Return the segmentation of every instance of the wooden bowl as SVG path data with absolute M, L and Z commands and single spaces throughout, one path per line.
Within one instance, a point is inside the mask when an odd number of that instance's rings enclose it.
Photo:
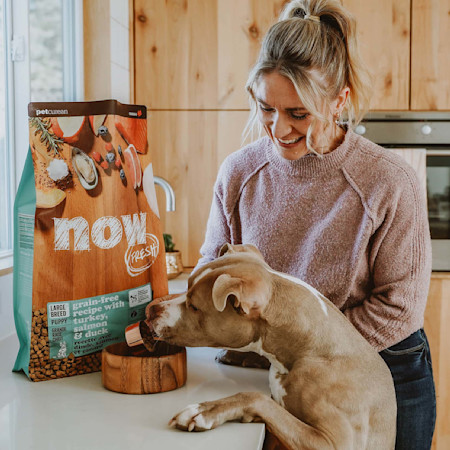
M 112 391 L 130 394 L 143 394 L 164 392 L 176 389 L 185 384 L 187 375 L 186 352 L 185 348 L 173 346 L 160 341 L 153 352 L 149 352 L 144 346 L 130 347 L 124 342 L 121 343 L 113 344 L 103 349 L 102 354 L 102 382 L 104 387 Z

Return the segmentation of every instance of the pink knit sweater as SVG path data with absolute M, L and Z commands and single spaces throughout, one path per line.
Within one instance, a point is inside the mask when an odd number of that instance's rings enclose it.
M 333 302 L 378 352 L 402 340 L 422 327 L 431 271 L 431 248 L 425 198 L 414 170 L 397 155 L 348 130 L 343 143 L 337 149 L 321 158 L 314 155 L 307 155 L 295 161 L 286 160 L 278 154 L 269 138 L 264 137 L 229 156 L 221 166 L 215 186 L 213 200 L 205 238 L 197 268 L 216 257 L 222 244 L 229 242 L 234 244 L 251 243 L 259 248 L 268 264 L 275 270 L 290 274 L 305 281 L 317 289 Z

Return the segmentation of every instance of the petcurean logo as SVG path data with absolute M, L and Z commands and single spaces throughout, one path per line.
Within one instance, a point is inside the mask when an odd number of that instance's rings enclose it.
M 68 110 L 67 109 L 59 110 L 53 110 L 45 109 L 41 110 L 37 109 L 36 112 L 36 114 L 37 116 L 42 115 L 59 115 L 68 114 Z

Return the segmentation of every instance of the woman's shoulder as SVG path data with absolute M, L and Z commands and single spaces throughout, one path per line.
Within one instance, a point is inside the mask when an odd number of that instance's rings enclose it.
M 414 168 L 402 157 L 390 149 L 381 146 L 359 135 L 355 135 L 354 144 L 351 161 L 346 167 L 347 172 L 361 183 L 363 186 L 379 188 L 383 186 L 387 189 L 392 190 L 404 189 L 410 187 L 419 183 L 417 174 Z

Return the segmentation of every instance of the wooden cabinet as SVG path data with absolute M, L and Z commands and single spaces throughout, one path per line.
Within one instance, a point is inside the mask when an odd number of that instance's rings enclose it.
M 359 49 L 364 61 L 368 66 L 373 77 L 373 96 L 370 109 L 377 110 L 409 110 L 410 39 L 410 0 L 342 0 L 343 5 L 355 16 L 357 23 Z
M 166 212 L 160 207 L 160 213 L 165 232 L 172 234 L 177 249 L 182 251 L 184 265 L 190 267 L 195 266 L 200 256 L 199 251 L 203 241 L 213 193 L 213 189 L 219 166 L 226 156 L 242 146 L 242 135 L 248 116 L 248 111 L 150 111 L 148 121 L 149 151 L 152 156 L 155 174 L 169 180 L 176 194 L 176 212 Z M 163 191 L 157 187 L 158 205 L 166 205 Z
M 241 133 L 247 119 L 248 99 L 244 88 L 249 70 L 256 59 L 263 35 L 278 16 L 287 0 L 139 0 L 134 0 L 134 59 L 135 102 L 147 105 L 150 111 L 148 136 L 155 174 L 165 177 L 175 188 L 177 199 L 177 212 L 166 215 L 162 210 L 162 219 L 165 231 L 173 233 L 175 240 L 184 252 L 184 264 L 190 266 L 195 264 L 202 241 L 210 206 L 213 185 L 219 164 L 227 154 L 241 147 Z M 406 110 L 410 107 L 428 109 L 433 107 L 450 108 L 450 81 L 444 70 L 448 66 L 446 33 L 450 31 L 449 18 L 450 0 L 342 0 L 343 4 L 355 15 L 358 23 L 360 51 L 374 74 L 374 90 L 373 109 L 388 110 Z M 408 152 L 402 151 L 412 165 L 421 166 L 422 178 L 425 184 L 425 153 L 414 150 Z M 427 70 L 433 70 L 434 76 L 427 75 Z M 197 188 L 186 184 L 196 182 Z M 160 205 L 165 203 L 161 193 Z
M 450 110 L 450 79 L 448 75 L 450 68 L 450 0 L 367 0 L 363 2 L 356 0 L 342 0 L 343 4 L 356 16 L 360 48 L 364 60 L 372 71 L 373 77 L 374 94 L 371 109 L 377 110 Z
M 151 109 L 249 109 L 245 86 L 249 70 L 256 60 L 262 37 L 269 27 L 274 22 L 286 0 L 151 0 L 135 0 L 135 57 L 136 101 L 145 103 Z
M 411 110 L 450 110 L 450 0 L 412 0 L 412 35 L 411 58 Z
M 448 325 L 450 321 L 450 273 L 434 273 L 432 274 L 427 306 L 425 313 L 425 328 L 430 344 L 432 358 L 437 400 L 437 417 L 435 433 L 432 448 L 434 450 L 448 450 L 450 447 L 450 383 L 450 329 Z
M 211 204 L 214 183 L 220 164 L 227 155 L 242 146 L 242 133 L 247 121 L 249 104 L 245 86 L 249 70 L 256 60 L 263 35 L 276 19 L 287 0 L 151 0 L 134 0 L 134 35 L 135 101 L 149 107 L 148 132 L 149 149 L 154 165 L 154 173 L 167 179 L 172 185 L 176 194 L 176 211 L 171 213 L 160 211 L 164 231 L 172 234 L 177 247 L 183 253 L 183 264 L 189 267 L 197 263 Z M 165 205 L 162 190 L 157 188 L 158 204 Z

